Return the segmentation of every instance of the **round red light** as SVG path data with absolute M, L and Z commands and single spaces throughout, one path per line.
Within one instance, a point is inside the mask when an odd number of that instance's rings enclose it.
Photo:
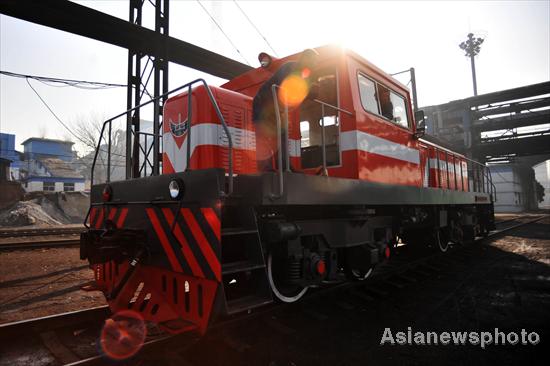
M 112 190 L 110 186 L 106 185 L 103 190 L 102 193 L 102 198 L 104 202 L 107 202 L 111 200 L 112 196 Z
M 389 246 L 386 246 L 385 251 L 385 257 L 388 258 L 389 258 L 391 253 L 390 248 Z
M 319 275 L 321 275 L 325 274 L 326 270 L 326 264 L 324 260 L 320 260 L 317 262 L 316 269 Z

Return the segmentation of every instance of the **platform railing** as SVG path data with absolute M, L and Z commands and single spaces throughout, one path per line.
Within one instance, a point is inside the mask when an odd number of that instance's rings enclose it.
M 326 155 L 326 145 L 325 128 L 325 124 L 324 120 L 325 116 L 325 107 L 333 109 L 336 111 L 345 113 L 349 115 L 353 115 L 352 112 L 346 110 L 325 102 L 318 99 L 313 99 L 314 102 L 320 104 L 321 108 L 321 125 L 322 159 L 322 173 L 324 176 L 328 176 L 327 164 Z
M 436 159 L 437 181 L 437 188 L 452 189 L 451 186 L 449 163 L 449 159 L 452 159 L 454 178 L 454 189 L 470 192 L 475 192 L 488 193 L 494 203 L 496 199 L 496 188 L 492 181 L 489 167 L 474 160 L 461 156 L 450 153 L 446 150 L 433 146 L 435 153 Z M 458 182 L 458 171 L 456 167 L 457 161 L 460 165 L 460 188 Z M 464 169 L 462 164 L 462 160 L 466 161 L 467 165 L 466 169 L 467 177 L 464 176 Z M 442 181 L 442 169 L 445 169 L 445 173 L 446 180 L 445 185 Z M 445 154 L 443 168 L 440 156 L 441 152 Z M 432 168 L 430 158 L 428 158 L 428 172 Z M 466 187 L 464 181 L 466 177 Z
M 112 130 L 112 122 L 124 116 L 131 119 L 131 113 L 152 103 L 184 89 L 188 89 L 187 98 L 187 120 L 188 125 L 186 146 L 187 152 L 186 171 L 190 170 L 192 125 L 192 89 L 195 84 L 202 84 L 207 92 L 209 98 L 221 123 L 228 140 L 229 157 L 228 164 L 228 185 L 227 190 L 223 189 L 222 194 L 230 196 L 233 192 L 233 143 L 231 134 L 223 116 L 210 88 L 204 79 L 200 78 L 183 85 L 130 109 L 127 110 L 105 121 L 102 126 L 98 143 L 93 160 L 91 172 L 91 184 L 94 185 L 94 175 L 99 152 L 106 152 L 102 148 L 102 142 L 105 140 L 104 135 L 107 128 L 108 133 L 107 142 L 107 163 L 106 182 L 111 182 Z M 144 155 L 144 161 L 139 169 L 140 177 L 142 171 L 147 172 L 146 163 L 153 166 L 149 160 L 149 154 L 155 145 L 147 146 L 147 137 L 154 137 L 160 138 L 159 130 L 150 133 L 131 130 L 126 132 L 126 134 L 132 133 L 135 143 Z M 140 140 L 140 136 L 144 136 L 145 142 L 145 147 L 143 147 Z M 124 156 L 127 165 L 130 156 Z

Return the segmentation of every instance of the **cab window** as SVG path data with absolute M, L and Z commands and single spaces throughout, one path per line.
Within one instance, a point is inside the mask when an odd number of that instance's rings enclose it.
M 359 75 L 359 82 L 361 102 L 363 106 L 366 110 L 375 114 L 379 114 L 378 103 L 376 97 L 376 87 L 375 82 L 367 78 L 360 74 Z
M 358 74 L 359 89 L 362 106 L 367 111 L 381 116 L 402 127 L 409 128 L 405 99 L 405 98 L 386 87 L 368 78 L 361 74 Z
M 402 126 L 407 128 L 409 127 L 406 110 L 406 106 L 404 98 L 390 90 L 390 100 L 392 104 L 393 108 L 392 114 L 393 116 L 392 121 Z

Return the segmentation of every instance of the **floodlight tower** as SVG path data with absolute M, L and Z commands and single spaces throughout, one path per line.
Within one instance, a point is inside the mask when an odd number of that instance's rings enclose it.
M 465 56 L 470 57 L 471 61 L 472 75 L 473 82 L 474 96 L 477 96 L 477 86 L 475 66 L 474 56 L 480 53 L 480 47 L 484 40 L 484 39 L 479 37 L 475 39 L 473 33 L 470 33 L 466 36 L 469 38 L 458 46 L 465 52 Z

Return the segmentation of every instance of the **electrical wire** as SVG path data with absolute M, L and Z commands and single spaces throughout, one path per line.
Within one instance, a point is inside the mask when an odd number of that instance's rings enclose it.
M 21 74 L 8 71 L 1 71 L 0 69 L 0 74 L 11 77 L 19 78 L 32 79 L 43 83 L 49 86 L 56 87 L 74 87 L 89 90 L 106 89 L 124 87 L 128 86 L 124 84 L 108 83 L 80 80 L 66 79 L 56 78 L 41 76 Z M 60 84 L 62 85 L 55 85 Z
M 237 52 L 243 59 L 246 63 L 247 65 L 251 66 L 247 59 L 244 56 L 232 41 L 229 36 L 228 36 L 220 25 L 213 17 L 203 5 L 199 0 L 196 0 L 197 2 L 218 28 L 230 43 Z
M 27 77 L 26 81 L 29 86 L 42 102 L 50 112 L 56 119 L 69 133 L 86 146 L 87 146 L 95 151 L 96 147 L 92 144 L 90 144 L 86 141 L 80 137 L 69 128 L 55 113 L 45 101 L 31 84 L 28 78 Z M 118 154 L 111 151 L 111 155 L 115 155 L 123 157 L 125 157 L 125 155 Z M 101 149 L 99 151 L 105 152 L 107 151 Z
M 26 81 L 29 86 L 41 101 L 60 124 L 72 135 L 78 140 L 87 146 L 92 148 L 96 148 L 94 147 L 89 145 L 85 140 L 81 138 L 68 127 L 55 113 L 40 95 L 32 85 L 29 80 L 30 79 L 26 78 Z
M 263 39 L 270 49 L 273 51 L 274 55 L 278 57 L 278 54 L 267 39 L 261 32 L 258 28 L 252 21 L 249 17 L 239 5 L 236 0 L 232 0 L 236 6 L 247 20 L 256 31 Z

